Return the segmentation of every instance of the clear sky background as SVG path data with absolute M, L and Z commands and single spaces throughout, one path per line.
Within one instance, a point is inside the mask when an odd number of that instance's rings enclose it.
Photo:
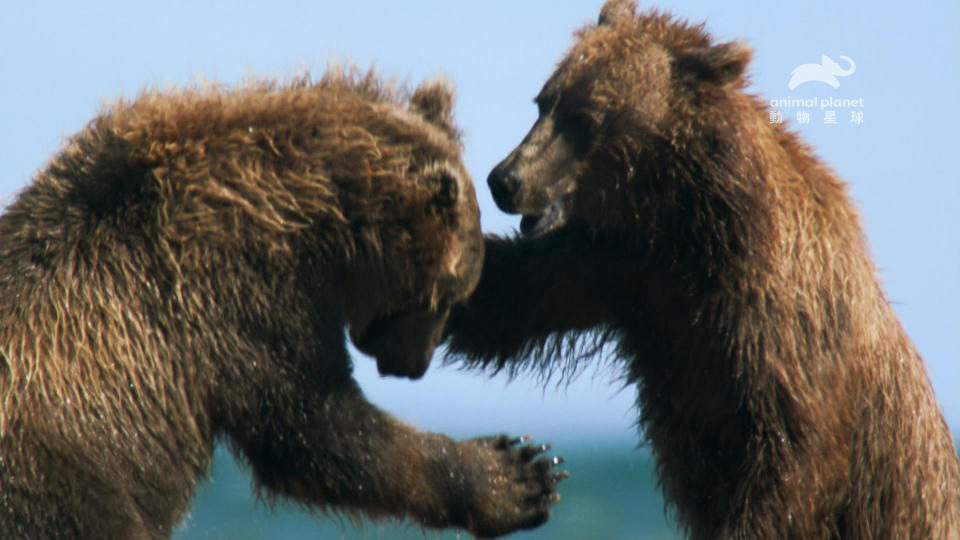
M 330 60 L 349 60 L 411 83 L 443 72 L 458 88 L 457 118 L 465 133 L 466 163 L 476 183 L 486 232 L 505 232 L 518 227 L 518 218 L 501 213 L 491 201 L 485 181 L 488 171 L 518 143 L 537 116 L 531 100 L 572 42 L 572 31 L 597 17 L 601 1 L 373 2 L 268 1 L 54 2 L 6 2 L 0 13 L 0 200 L 6 205 L 61 146 L 65 138 L 81 129 L 105 104 L 119 97 L 132 98 L 142 89 L 189 85 L 206 80 L 233 85 L 252 76 L 287 79 L 305 68 L 320 76 Z M 741 39 L 756 50 L 751 69 L 754 90 L 768 98 L 863 98 L 863 123 L 850 122 L 851 109 L 837 108 L 837 125 L 824 125 L 819 108 L 809 108 L 810 124 L 798 124 L 795 107 L 781 111 L 852 188 L 889 298 L 925 359 L 939 400 L 956 437 L 960 432 L 960 314 L 960 173 L 958 140 L 960 81 L 960 4 L 953 0 L 914 4 L 865 2 L 805 2 L 780 5 L 690 0 L 652 5 L 696 21 L 705 21 L 718 39 Z M 463 437 L 494 432 L 528 433 L 560 443 L 604 442 L 627 445 L 635 444 L 633 388 L 623 388 L 614 369 L 588 370 L 568 386 L 544 385 L 531 376 L 509 381 L 439 366 L 439 357 L 421 382 L 379 378 L 373 361 L 354 352 L 358 378 L 370 400 L 419 427 Z M 789 91 L 790 70 L 803 63 L 819 63 L 821 55 L 851 57 L 857 70 L 835 89 L 817 82 Z

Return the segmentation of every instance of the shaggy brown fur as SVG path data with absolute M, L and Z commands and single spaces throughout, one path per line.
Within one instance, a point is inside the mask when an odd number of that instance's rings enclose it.
M 537 98 L 541 116 L 521 145 L 490 173 L 489 185 L 500 208 L 523 215 L 520 239 L 489 238 L 482 280 L 466 306 L 450 317 L 451 349 L 477 364 L 517 370 L 533 355 L 532 365 L 548 370 L 560 355 L 576 355 L 567 345 L 586 331 L 600 340 L 618 339 L 618 354 L 638 388 L 639 422 L 656 458 L 662 487 L 681 525 L 695 538 L 957 538 L 960 534 L 960 465 L 919 356 L 885 298 L 868 256 L 859 220 L 842 183 L 790 132 L 768 123 L 762 101 L 743 92 L 750 51 L 737 43 L 713 44 L 705 31 L 654 12 L 635 17 L 633 3 L 613 0 L 604 7 L 598 25 L 587 27 Z
M 408 99 L 369 76 L 331 74 L 315 85 L 304 79 L 287 86 L 255 84 L 230 92 L 216 90 L 145 94 L 98 117 L 71 141 L 0 218 L 0 538 L 164 538 L 188 508 L 194 487 L 208 470 L 215 441 L 223 436 L 252 468 L 257 485 L 269 496 L 286 496 L 315 509 L 333 508 L 379 516 L 408 516 L 429 527 L 461 526 L 478 535 L 497 535 L 546 520 L 554 486 L 553 460 L 535 458 L 544 447 L 521 446 L 503 436 L 461 442 L 405 426 L 368 403 L 353 379 L 343 333 L 347 324 L 357 345 L 378 355 L 381 371 L 417 377 L 424 371 L 450 305 L 466 296 L 475 284 L 483 255 L 478 212 L 451 115 L 452 91 L 440 82 L 424 85 Z

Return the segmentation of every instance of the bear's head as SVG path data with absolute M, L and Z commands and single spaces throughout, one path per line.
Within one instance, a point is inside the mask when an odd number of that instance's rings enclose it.
M 602 9 L 598 23 L 579 30 L 577 41 L 535 99 L 540 116 L 518 147 L 492 170 L 487 181 L 497 205 L 506 212 L 522 214 L 521 232 L 529 236 L 543 235 L 572 221 L 583 221 L 594 228 L 624 226 L 644 217 L 651 205 L 662 205 L 665 192 L 677 187 L 665 185 L 678 169 L 701 167 L 701 163 L 679 163 L 675 161 L 708 158 L 712 149 L 703 147 L 723 139 L 716 135 L 730 124 L 717 104 L 741 90 L 750 51 L 738 43 L 713 45 L 701 28 L 671 21 L 668 16 L 656 13 L 635 15 L 632 1 L 611 0 Z
M 370 74 L 333 68 L 316 84 L 306 77 L 286 85 L 258 81 L 234 90 L 217 88 L 146 94 L 135 102 L 119 104 L 74 139 L 45 175 L 38 191 L 65 191 L 72 210 L 52 213 L 78 217 L 68 230 L 77 236 L 90 229 L 102 236 L 122 236 L 159 260 L 153 265 L 174 276 L 162 283 L 192 282 L 167 288 L 203 293 L 201 313 L 222 329 L 234 320 L 237 334 L 254 341 L 277 335 L 303 349 L 320 338 L 312 324 L 348 325 L 352 341 L 363 351 L 376 356 L 381 373 L 419 378 L 426 370 L 451 305 L 468 297 L 478 281 L 483 258 L 483 243 L 473 185 L 461 161 L 462 146 L 452 117 L 453 89 L 444 80 L 428 81 L 408 95 Z M 105 252 L 117 251 L 96 237 Z
M 401 221 L 422 222 L 422 227 L 410 231 L 411 237 L 383 241 L 382 251 L 377 257 L 386 275 L 396 267 L 408 274 L 400 277 L 404 284 L 399 290 L 413 291 L 393 297 L 383 291 L 370 290 L 369 309 L 346 309 L 351 329 L 351 339 L 359 350 L 376 357 L 380 374 L 420 378 L 426 370 L 435 348 L 442 339 L 442 330 L 452 305 L 467 298 L 478 282 L 483 260 L 483 241 L 473 185 L 459 158 L 459 134 L 452 117 L 453 90 L 445 80 L 423 82 L 411 95 L 407 111 L 389 111 L 400 122 L 408 123 L 412 133 L 424 130 L 416 136 L 423 148 L 415 151 L 405 177 L 425 195 L 422 208 L 409 207 L 409 211 L 425 215 L 399 216 Z M 355 283 L 355 288 L 366 288 L 380 280 L 363 277 Z
M 423 266 L 410 268 L 410 272 L 422 272 L 424 280 L 411 277 L 413 295 L 405 295 L 391 300 L 384 292 L 371 289 L 370 293 L 381 301 L 371 301 L 371 311 L 346 309 L 350 318 L 351 338 L 358 349 L 376 358 L 380 374 L 420 379 L 429 365 L 435 348 L 442 340 L 442 331 L 451 307 L 469 296 L 479 280 L 483 259 L 483 242 L 474 190 L 469 177 L 460 162 L 432 162 L 424 169 L 416 172 L 412 180 L 432 193 L 427 209 L 446 216 L 432 235 L 445 247 L 436 267 Z M 382 262 L 389 267 L 391 260 L 387 258 Z M 358 282 L 357 287 L 369 286 Z

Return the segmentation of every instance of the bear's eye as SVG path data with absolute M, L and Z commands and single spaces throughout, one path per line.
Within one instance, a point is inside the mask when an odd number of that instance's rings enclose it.
M 584 114 L 577 114 L 569 116 L 568 120 L 569 128 L 590 135 L 595 128 L 595 121 L 590 115 Z
M 576 113 L 565 116 L 560 123 L 562 133 L 572 143 L 575 152 L 582 155 L 588 151 L 592 144 L 598 127 L 596 119 L 591 115 L 584 113 Z

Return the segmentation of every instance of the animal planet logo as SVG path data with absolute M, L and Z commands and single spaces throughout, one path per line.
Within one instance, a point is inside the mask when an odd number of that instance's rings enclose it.
M 783 108 L 796 108 L 796 121 L 800 124 L 810 124 L 812 119 L 810 109 L 820 110 L 824 124 L 839 124 L 837 109 L 849 109 L 849 123 L 854 124 L 864 124 L 864 97 L 851 98 L 825 97 L 796 98 L 789 96 L 782 99 L 770 99 L 769 104 L 769 122 L 773 124 L 783 123 L 784 119 Z M 844 56 L 838 57 L 848 65 L 845 67 L 825 54 L 821 54 L 821 64 L 803 64 L 792 70 L 788 86 L 791 91 L 808 82 L 820 82 L 828 85 L 835 89 L 839 88 L 840 82 L 837 77 L 851 76 L 856 70 L 855 62 L 851 58 Z
M 788 84 L 788 89 L 793 90 L 803 84 L 810 82 L 821 82 L 829 85 L 835 89 L 839 87 L 840 83 L 837 77 L 842 77 L 852 75 L 855 71 L 856 67 L 854 61 L 845 55 L 838 58 L 847 62 L 849 67 L 845 68 L 825 54 L 821 54 L 821 64 L 808 63 L 798 66 L 791 73 L 791 77 Z

